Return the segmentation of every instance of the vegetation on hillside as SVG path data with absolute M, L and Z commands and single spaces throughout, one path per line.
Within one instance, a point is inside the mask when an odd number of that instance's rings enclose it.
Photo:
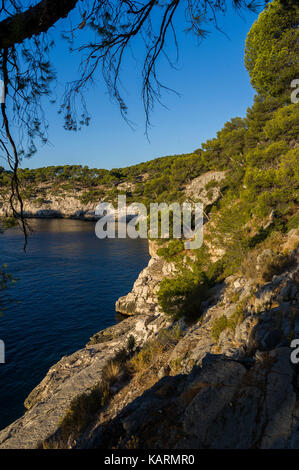
M 50 190 L 53 194 L 61 193 L 66 194 L 83 190 L 85 194 L 80 196 L 83 203 L 97 203 L 104 199 L 115 202 L 118 194 L 126 194 L 129 203 L 137 200 L 146 204 L 153 201 L 167 201 L 180 199 L 182 190 L 187 182 L 205 171 L 212 169 L 212 165 L 201 158 L 201 151 L 196 151 L 192 154 L 164 157 L 129 167 L 109 170 L 93 169 L 76 165 L 44 167 L 32 170 L 26 169 L 18 171 L 22 192 L 23 199 L 35 198 L 51 185 Z M 0 193 L 4 198 L 10 181 L 10 172 L 0 168 Z M 122 182 L 131 185 L 132 189 L 126 190 L 121 187 Z
M 258 247 L 267 246 L 280 235 L 298 226 L 299 158 L 298 136 L 299 130 L 299 105 L 290 101 L 291 88 L 289 84 L 299 70 L 295 59 L 294 40 L 299 37 L 294 25 L 298 24 L 299 8 L 285 9 L 278 0 L 274 0 L 260 16 L 249 32 L 246 47 L 245 61 L 254 85 L 258 91 L 252 107 L 248 110 L 245 118 L 235 118 L 225 124 L 222 130 L 217 133 L 217 137 L 204 143 L 200 152 L 201 159 L 210 163 L 214 169 L 224 169 L 228 170 L 221 199 L 210 208 L 210 221 L 205 230 L 205 241 L 208 246 L 223 249 L 223 256 L 215 263 L 205 246 L 195 252 L 196 257 L 186 257 L 184 251 L 177 252 L 171 244 L 158 251 L 168 261 L 173 261 L 176 265 L 178 274 L 172 278 L 163 280 L 160 286 L 159 295 L 160 304 L 163 310 L 174 317 L 183 316 L 191 319 L 200 317 L 200 304 L 206 297 L 210 288 L 227 276 L 241 270 L 246 260 Z M 279 271 L 283 261 L 279 260 L 271 266 L 266 267 L 273 275 Z M 265 56 L 270 60 L 270 48 L 275 48 L 269 67 L 265 63 Z M 269 79 L 261 73 L 269 68 L 272 63 Z
M 273 0 L 250 29 L 246 42 L 245 63 L 257 93 L 251 107 L 244 118 L 236 117 L 227 122 L 214 139 L 207 140 L 202 146 L 191 154 L 168 156 L 125 168 L 102 170 L 79 166 L 64 166 L 19 170 L 23 198 L 42 199 L 45 190 L 62 195 L 71 193 L 83 203 L 97 203 L 104 199 L 115 203 L 118 194 L 126 194 L 128 203 L 137 201 L 142 203 L 180 201 L 184 199 L 184 188 L 194 178 L 210 170 L 226 170 L 226 180 L 221 182 L 221 198 L 205 210 L 210 219 L 205 232 L 206 245 L 187 258 L 180 240 L 162 242 L 159 252 L 166 260 L 175 262 L 179 275 L 162 281 L 159 293 L 159 302 L 164 311 L 175 317 L 183 315 L 191 319 L 200 316 L 200 303 L 214 284 L 229 275 L 241 269 L 241 265 L 254 249 L 278 233 L 283 233 L 298 226 L 299 150 L 298 144 L 299 120 L 299 105 L 290 101 L 290 82 L 297 77 L 297 51 L 299 8 L 294 6 L 286 8 L 277 0 Z M 10 174 L 0 167 L 0 193 L 5 194 L 10 178 Z M 208 245 L 223 249 L 223 257 L 215 263 L 208 249 Z

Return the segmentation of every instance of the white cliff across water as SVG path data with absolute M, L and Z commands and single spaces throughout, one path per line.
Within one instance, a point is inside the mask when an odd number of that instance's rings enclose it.
M 42 198 L 37 197 L 33 197 L 29 199 L 24 199 L 24 212 L 26 217 L 51 218 L 63 217 L 68 218 L 72 217 L 77 218 L 89 218 L 94 219 L 95 215 L 95 204 L 91 203 L 84 204 L 80 199 L 80 194 L 76 195 L 76 196 L 70 193 L 62 196 L 46 192 Z M 0 206 L 0 217 L 6 216 L 11 214 L 11 209 L 8 201 L 2 199 Z
M 97 221 L 101 216 L 98 212 L 97 208 L 100 203 L 106 201 L 100 199 L 96 202 L 82 202 L 82 197 L 84 193 L 82 190 L 77 192 L 73 190 L 61 195 L 56 195 L 51 191 L 42 192 L 43 197 L 36 197 L 39 195 L 23 200 L 24 217 L 29 218 L 67 218 L 83 220 Z M 12 212 L 9 202 L 6 198 L 0 200 L 0 217 L 4 217 L 11 216 Z M 125 221 L 129 220 L 138 214 L 138 210 L 132 206 L 127 212 L 124 218 Z M 115 216 L 115 220 L 122 220 L 122 216 L 118 212 L 118 208 L 116 207 L 111 211 Z
M 85 220 L 96 220 L 100 217 L 96 213 L 97 206 L 102 200 L 100 199 L 95 202 L 84 202 L 85 189 L 79 188 L 68 189 L 62 192 L 61 188 L 55 192 L 49 183 L 42 184 L 27 198 L 23 197 L 24 211 L 24 215 L 29 218 L 31 217 L 40 218 L 73 218 Z M 210 171 L 194 179 L 191 183 L 187 184 L 184 190 L 186 195 L 186 199 L 192 201 L 195 199 L 202 202 L 205 206 L 213 203 L 218 199 L 220 190 L 217 185 L 213 187 L 209 190 L 205 189 L 206 185 L 212 182 L 218 183 L 224 179 L 226 172 Z M 11 216 L 11 209 L 8 197 L 4 194 L 0 194 L 0 217 Z M 131 210 L 128 214 L 128 219 L 138 214 L 138 210 L 132 203 Z M 126 189 L 125 183 L 118 185 L 118 191 Z M 103 201 L 109 202 L 104 196 Z M 116 207 L 116 218 L 118 218 L 117 209 Z

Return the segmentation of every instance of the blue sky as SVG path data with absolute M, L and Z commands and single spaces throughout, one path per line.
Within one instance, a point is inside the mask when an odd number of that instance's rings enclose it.
M 46 104 L 46 116 L 50 125 L 49 134 L 50 144 L 38 147 L 38 153 L 30 159 L 23 161 L 22 167 L 34 168 L 51 165 L 79 164 L 108 169 L 127 166 L 161 156 L 191 152 L 207 139 L 216 135 L 226 121 L 236 116 L 244 116 L 248 107 L 252 104 L 254 94 L 244 63 L 244 49 L 246 36 L 257 15 L 247 12 L 240 16 L 234 11 L 229 11 L 225 16 L 219 18 L 219 24 L 229 37 L 216 30 L 212 30 L 211 34 L 198 45 L 195 37 L 190 33 L 184 33 L 185 26 L 182 11 L 175 21 L 180 47 L 180 58 L 177 70 L 171 69 L 163 58 L 159 63 L 160 78 L 170 87 L 176 90 L 180 95 L 165 93 L 163 99 L 166 109 L 157 104 L 151 116 L 152 126 L 149 133 L 149 142 L 145 135 L 145 118 L 141 98 L 141 52 L 137 43 L 135 52 L 140 66 L 131 59 L 127 60 L 127 66 L 123 68 L 122 79 L 124 86 L 124 97 L 129 107 L 128 117 L 134 124 L 133 131 L 122 118 L 117 105 L 111 102 L 99 73 L 96 85 L 86 95 L 89 111 L 92 117 L 90 126 L 77 133 L 68 132 L 63 129 L 63 119 L 57 112 L 57 106 L 50 104 Z M 65 80 L 77 76 L 78 57 L 68 52 L 66 44 L 55 31 L 56 46 L 53 52 L 53 62 L 56 68 L 58 78 L 56 89 L 58 98 L 63 94 Z M 170 45 L 170 53 L 174 53 Z

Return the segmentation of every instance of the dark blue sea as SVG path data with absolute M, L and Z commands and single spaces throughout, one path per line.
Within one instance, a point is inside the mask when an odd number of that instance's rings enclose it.
M 19 229 L 10 229 L 0 236 L 0 265 L 6 264 L 8 270 L 17 282 L 5 292 L 5 297 L 11 299 L 0 318 L 0 338 L 5 342 L 6 352 L 6 364 L 0 364 L 0 430 L 22 415 L 24 411 L 23 402 L 34 387 L 43 379 L 49 368 L 63 356 L 70 354 L 84 346 L 93 334 L 120 321 L 120 317 L 115 313 L 115 300 L 129 292 L 140 271 L 145 267 L 149 259 L 146 240 L 116 239 L 99 240 L 94 234 L 95 223 L 71 220 L 34 220 L 30 222 L 34 231 L 29 240 L 27 253 L 23 253 L 23 236 Z

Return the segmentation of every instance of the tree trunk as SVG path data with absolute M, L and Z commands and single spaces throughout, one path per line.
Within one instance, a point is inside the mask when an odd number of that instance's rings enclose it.
M 10 48 L 16 44 L 21 43 L 26 39 L 30 38 L 34 35 L 37 35 L 47 31 L 51 27 L 61 18 L 65 18 L 78 2 L 78 0 L 42 0 L 36 5 L 21 13 L 15 15 L 4 20 L 0 24 L 0 50 Z

